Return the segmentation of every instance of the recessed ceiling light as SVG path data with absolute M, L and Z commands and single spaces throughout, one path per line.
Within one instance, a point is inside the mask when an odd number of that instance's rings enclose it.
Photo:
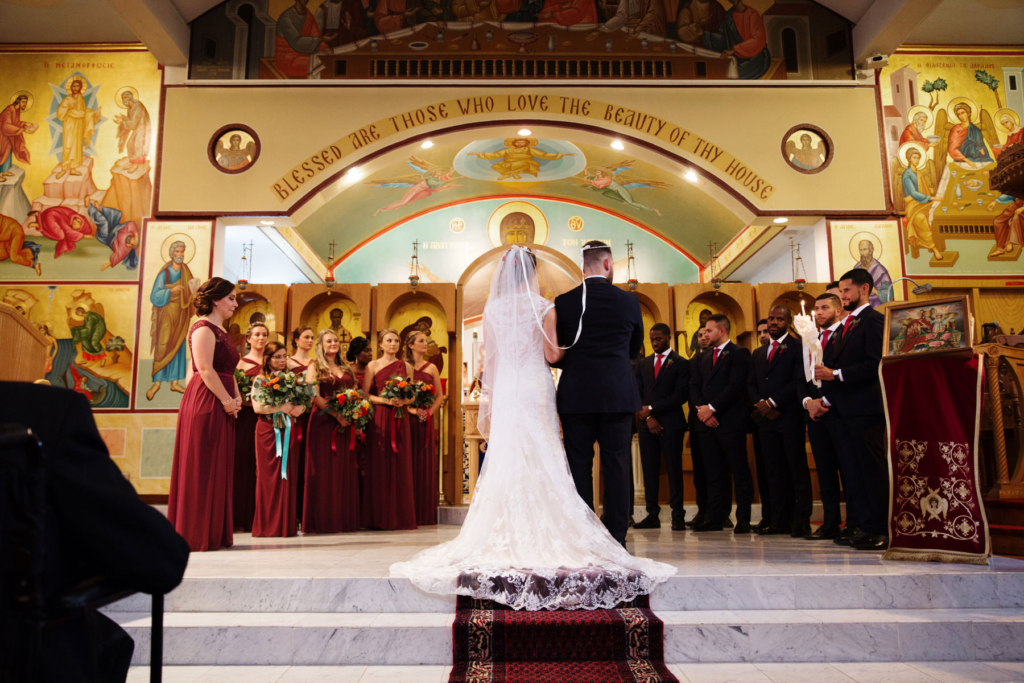
M 531 131 L 529 129 L 523 128 L 518 131 L 518 135 L 523 136 L 529 136 L 531 135 Z
M 698 182 L 699 178 L 698 174 L 692 170 L 688 170 L 684 175 L 685 179 L 692 183 Z
M 774 219 L 774 223 L 779 224 L 783 224 L 788 222 L 788 218 L 784 217 L 779 217 Z
M 263 225 L 267 225 L 270 226 L 274 225 L 274 221 L 272 220 L 262 220 L 259 222 Z
M 426 149 L 428 149 L 434 146 L 434 144 L 431 140 L 427 140 L 422 143 L 421 148 Z
M 624 150 L 624 145 L 621 141 L 617 140 L 616 140 L 611 143 L 611 147 L 614 149 L 619 150 Z

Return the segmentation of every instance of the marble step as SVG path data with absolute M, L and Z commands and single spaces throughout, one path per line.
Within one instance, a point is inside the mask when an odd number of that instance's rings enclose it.
M 747 663 L 692 663 L 670 664 L 669 668 L 682 682 L 723 683 L 738 681 L 770 683 L 822 683 L 826 681 L 851 683 L 878 683 L 882 681 L 906 683 L 922 683 L 983 681 L 987 683 L 1018 683 L 1024 679 L 1024 664 L 1013 662 L 874 662 L 870 663 L 761 663 L 756 665 Z M 168 666 L 163 668 L 164 680 L 180 683 L 447 683 L 452 666 Z M 138 666 L 129 671 L 127 683 L 149 683 L 148 667 Z
M 774 610 L 658 611 L 658 615 L 665 623 L 665 660 L 672 663 L 695 662 L 1012 661 L 1024 661 L 1024 609 L 903 610 L 899 609 Z M 208 613 L 167 613 L 164 628 L 164 662 L 169 665 L 441 665 L 451 663 L 453 614 L 333 613 Z M 123 612 L 110 614 L 136 641 L 133 663 L 144 664 L 149 661 L 150 639 L 149 614 Z
M 901 608 L 905 609 L 954 608 L 1024 608 L 1024 572 L 968 571 L 958 568 L 959 573 L 928 573 L 917 564 L 914 571 L 893 567 L 890 573 L 839 573 L 835 574 L 675 576 L 655 590 L 650 601 L 655 611 Z M 206 612 L 293 613 L 300 612 L 349 613 L 454 612 L 455 597 L 424 593 L 413 586 L 408 580 L 370 577 L 311 578 L 257 577 L 249 578 L 188 578 L 164 600 L 167 612 Z M 108 607 L 107 612 L 141 612 L 149 610 L 150 597 L 139 594 Z M 954 568 L 933 565 L 924 568 L 935 571 Z M 856 567 L 837 567 L 853 572 Z

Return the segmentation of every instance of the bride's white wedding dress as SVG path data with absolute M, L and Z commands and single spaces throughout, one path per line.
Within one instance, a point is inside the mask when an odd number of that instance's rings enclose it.
M 524 248 L 512 247 L 495 273 L 484 315 L 485 364 L 483 377 L 485 389 L 480 411 L 481 429 L 489 429 L 488 450 L 468 514 L 457 537 L 391 566 L 391 577 L 405 577 L 424 591 L 491 599 L 518 609 L 606 609 L 650 591 L 676 573 L 676 567 L 630 555 L 611 535 L 575 489 L 560 436 L 553 379 L 545 361 L 540 321 L 553 305 L 538 294 L 532 258 Z

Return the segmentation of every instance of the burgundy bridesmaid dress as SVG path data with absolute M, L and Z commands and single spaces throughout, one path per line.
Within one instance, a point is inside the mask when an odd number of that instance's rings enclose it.
M 236 419 L 226 413 L 219 399 L 206 386 L 196 368 L 193 355 L 193 372 L 181 401 L 178 418 L 168 503 L 168 518 L 178 533 L 186 539 L 192 551 L 198 552 L 230 547 L 233 543 L 232 492 Z M 227 332 L 207 321 L 201 320 L 193 325 L 188 334 L 189 350 L 193 331 L 202 326 L 210 327 L 217 337 L 212 366 L 230 396 L 236 396 L 233 373 L 240 356 Z
M 413 488 L 412 456 L 410 438 L 410 423 L 417 418 L 408 414 L 406 407 L 396 408 L 386 405 L 376 405 L 373 420 L 369 430 L 367 501 L 364 510 L 368 507 L 369 524 L 373 529 L 417 529 Z M 392 375 L 405 376 L 405 362 L 397 360 L 376 373 L 371 388 L 372 393 L 378 395 Z M 402 410 L 405 414 L 403 418 L 396 419 L 395 410 Z
M 293 430 L 297 431 L 294 455 L 298 471 L 296 484 L 297 488 L 296 507 L 297 520 L 301 518 L 303 507 L 305 468 L 305 455 L 306 447 L 305 438 L 308 431 L 308 425 L 311 413 L 308 409 L 297 418 L 293 418 Z M 296 376 L 305 375 L 309 365 L 298 364 L 292 371 Z M 292 362 L 298 362 L 291 358 Z
M 363 441 L 357 440 L 354 453 L 359 473 L 359 492 L 361 504 L 360 509 L 361 527 L 371 527 L 372 517 L 367 503 L 369 495 L 367 489 L 367 459 L 370 435 L 372 431 L 372 423 L 365 432 Z M 361 372 L 353 369 L 353 373 L 356 381 L 356 388 L 362 389 L 366 371 Z
M 251 532 L 255 512 L 256 468 L 256 436 L 257 416 L 250 405 L 243 405 L 237 417 L 236 428 L 234 470 L 233 474 L 234 490 L 233 516 L 236 529 L 240 529 L 244 532 Z M 257 362 L 247 358 L 240 359 L 251 366 L 244 371 L 246 375 L 253 378 L 261 373 L 261 367 Z M 242 398 L 248 400 L 248 395 Z
M 286 470 L 283 455 L 279 458 L 277 448 L 277 432 L 273 424 L 273 415 L 259 415 L 255 432 L 256 472 L 255 511 L 252 529 L 252 537 L 284 537 L 297 535 L 296 501 L 298 486 L 298 456 L 297 434 L 294 427 L 295 418 L 292 418 L 292 428 L 289 435 L 289 446 Z
M 410 431 L 416 522 L 418 526 L 437 525 L 438 483 L 438 456 L 435 446 L 433 420 L 432 416 L 421 422 L 418 417 L 411 415 Z M 414 370 L 414 380 L 437 385 L 436 381 L 429 373 L 424 371 L 431 364 L 427 363 L 422 370 Z M 435 392 L 439 393 L 441 387 L 435 386 Z
M 352 444 L 351 430 L 343 427 L 332 415 L 317 409 L 315 404 L 311 412 L 306 439 L 306 467 L 304 504 L 302 516 L 302 533 L 329 533 L 359 531 L 360 527 L 359 475 Z M 354 378 L 346 373 L 340 378 L 333 377 L 319 381 L 319 396 L 326 398 L 341 389 L 355 386 Z

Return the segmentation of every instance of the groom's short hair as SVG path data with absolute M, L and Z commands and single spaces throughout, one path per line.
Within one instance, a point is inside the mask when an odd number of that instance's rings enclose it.
M 604 258 L 612 259 L 612 252 L 610 246 L 599 240 L 590 240 L 583 245 L 583 260 L 584 268 L 599 265 Z
M 731 325 L 728 317 L 722 314 L 716 314 L 711 316 L 708 320 L 708 322 L 714 321 L 719 326 L 724 328 L 726 332 L 731 332 Z

